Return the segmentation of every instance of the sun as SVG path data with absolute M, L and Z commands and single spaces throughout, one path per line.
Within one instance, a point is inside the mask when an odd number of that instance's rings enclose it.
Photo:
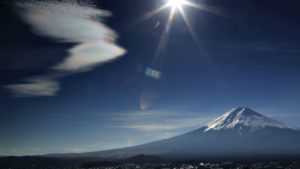
M 173 8 L 171 9 L 180 9 L 182 6 L 187 4 L 187 1 L 185 0 L 168 0 L 168 1 L 167 5 L 171 7 Z
M 173 9 L 177 9 L 180 8 L 188 2 L 185 0 L 168 0 L 168 1 L 167 5 L 173 8 Z

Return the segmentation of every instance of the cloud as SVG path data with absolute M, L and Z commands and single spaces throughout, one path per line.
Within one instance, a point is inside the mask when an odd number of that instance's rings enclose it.
M 30 96 L 34 97 L 35 96 L 54 96 L 60 89 L 59 83 L 56 81 L 48 77 L 37 77 L 39 78 L 35 78 L 27 80 L 26 83 L 23 84 L 7 85 L 6 88 L 12 91 L 14 91 L 14 95 L 17 97 L 26 97 Z
M 18 2 L 16 6 L 21 9 L 19 13 L 23 20 L 31 26 L 34 33 L 38 35 L 54 39 L 58 42 L 63 43 L 67 42 L 78 44 L 68 50 L 69 55 L 59 63 L 51 67 L 51 72 L 66 72 L 66 75 L 84 71 L 90 71 L 95 67 L 118 58 L 125 54 L 126 50 L 116 45 L 117 34 L 103 23 L 102 19 L 110 14 L 109 12 L 97 9 L 90 4 L 74 1 L 30 1 L 26 2 Z M 60 89 L 58 80 L 63 77 L 54 78 L 36 77 L 27 79 L 25 83 L 8 85 L 5 87 L 16 93 L 23 93 L 29 96 L 54 96 Z
M 184 119 L 175 119 L 167 120 L 160 122 L 141 123 L 135 124 L 130 124 L 118 126 L 115 127 L 131 129 L 146 132 L 150 132 L 165 131 L 169 131 L 186 128 L 197 127 L 201 128 L 200 127 L 207 123 L 208 119 L 206 118 L 188 118 Z
M 150 111 L 129 112 L 118 114 L 119 115 L 114 115 L 113 119 L 117 121 L 118 124 L 112 127 L 129 129 L 146 132 L 168 132 L 175 131 L 179 129 L 195 128 L 199 128 L 204 125 L 212 119 L 212 117 L 207 116 L 208 112 L 205 116 L 194 115 L 196 114 L 192 112 L 186 112 L 182 113 L 174 111 L 163 110 L 152 110 Z M 204 114 L 206 113 L 196 113 L 199 114 Z
M 93 43 L 84 43 L 80 45 L 78 45 L 70 50 L 71 56 L 67 58 L 62 62 L 55 66 L 54 69 L 66 71 L 88 71 L 98 65 L 112 60 L 115 59 L 124 54 L 124 51 L 119 47 L 114 44 L 110 43 L 95 42 L 97 43 L 91 42 Z

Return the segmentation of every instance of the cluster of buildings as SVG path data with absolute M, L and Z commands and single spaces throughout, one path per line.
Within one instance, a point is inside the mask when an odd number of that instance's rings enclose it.
M 23 168 L 17 167 L 9 167 L 4 169 L 300 169 L 300 161 L 298 162 L 290 162 L 286 163 L 282 162 L 264 162 L 242 163 L 225 162 L 217 163 L 211 163 L 195 162 L 175 163 L 145 163 L 141 164 L 133 163 L 124 163 L 101 166 L 86 167 L 74 166 L 75 165 L 68 166 L 70 165 L 58 167 L 50 164 L 46 166 L 32 165 L 21 167 Z
M 287 163 L 273 162 L 268 162 L 246 163 L 237 163 L 227 162 L 224 162 L 220 163 L 155 163 L 137 164 L 129 163 L 112 166 L 99 167 L 89 168 L 81 168 L 84 169 L 300 169 L 300 162 L 291 162 Z

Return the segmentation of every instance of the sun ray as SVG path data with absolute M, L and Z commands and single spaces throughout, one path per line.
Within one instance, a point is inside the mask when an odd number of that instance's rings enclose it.
M 192 2 L 186 1 L 185 5 L 199 10 L 205 11 L 209 13 L 211 13 L 217 15 L 223 16 L 225 15 L 222 9 L 212 6 L 204 4 L 197 4 Z
M 168 4 L 166 4 L 154 10 L 147 13 L 145 13 L 147 14 L 143 16 L 142 19 L 144 20 L 148 19 L 161 12 L 167 8 L 168 8 Z
M 201 52 L 206 52 L 202 48 L 195 32 L 192 27 L 190 23 L 184 7 L 190 7 L 206 11 L 210 11 L 210 9 L 206 10 L 206 6 L 199 5 L 191 2 L 188 0 L 166 0 L 168 2 L 159 8 L 152 11 L 146 14 L 143 18 L 143 20 L 150 18 L 166 9 L 171 9 L 163 31 L 159 41 L 158 45 L 151 62 L 146 68 L 145 73 L 146 78 L 144 82 L 145 84 L 145 90 L 142 94 L 141 99 L 140 106 L 142 110 L 149 109 L 154 105 L 156 101 L 159 96 L 158 87 L 158 82 L 163 74 L 162 72 L 165 58 L 166 56 L 163 55 L 163 53 L 166 48 L 167 42 L 169 38 L 172 25 L 174 18 L 177 13 L 181 14 L 186 25 L 188 30 L 197 46 L 197 49 L 200 50 L 201 48 Z
M 163 33 L 160 41 L 159 44 L 157 51 L 155 55 L 155 57 L 158 57 L 160 53 L 163 48 L 164 47 L 165 47 L 169 34 L 171 27 L 174 17 L 175 13 L 175 10 L 172 9 L 170 12 L 169 17 L 167 22 Z
M 185 12 L 183 9 L 184 8 L 179 8 L 179 12 L 180 12 L 182 16 L 188 30 L 197 46 L 199 45 L 199 41 L 195 32 L 191 25 Z

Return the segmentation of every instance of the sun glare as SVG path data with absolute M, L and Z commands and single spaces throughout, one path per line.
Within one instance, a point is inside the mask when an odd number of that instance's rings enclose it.
M 157 88 L 158 84 L 153 80 L 160 80 L 162 75 L 162 71 L 164 56 L 161 56 L 166 47 L 173 21 L 176 15 L 179 14 L 181 15 L 185 23 L 187 28 L 195 42 L 197 46 L 200 44 L 196 34 L 191 25 L 188 18 L 186 11 L 189 7 L 210 12 L 216 12 L 212 9 L 216 9 L 203 4 L 195 3 L 191 0 L 160 0 L 164 3 L 161 6 L 149 12 L 144 16 L 140 19 L 144 20 L 148 19 L 161 12 L 166 10 L 170 11 L 168 17 L 165 23 L 164 29 L 159 42 L 157 50 L 156 50 L 151 64 L 147 67 L 145 71 L 145 76 L 150 77 L 150 81 L 149 79 L 145 81 L 145 91 L 142 95 L 140 105 L 142 110 L 146 110 L 150 108 L 155 102 L 158 96 Z M 154 26 L 155 29 L 160 26 L 161 23 L 159 19 Z
M 188 2 L 185 0 L 168 0 L 168 6 L 172 7 L 174 9 L 179 9 L 180 8 Z

